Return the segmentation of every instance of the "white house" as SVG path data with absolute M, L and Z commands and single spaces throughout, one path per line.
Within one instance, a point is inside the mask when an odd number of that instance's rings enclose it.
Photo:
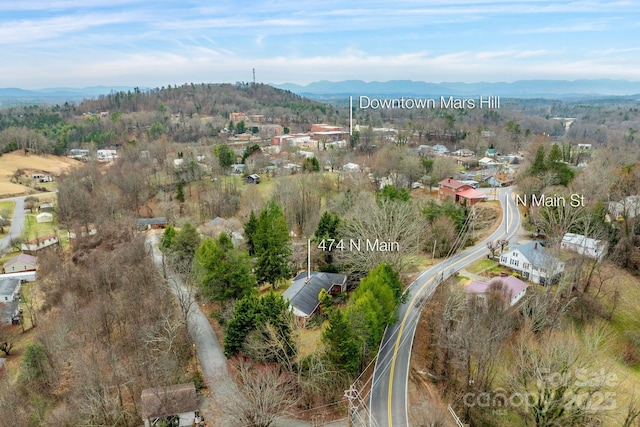
M 438 145 L 434 145 L 432 148 L 433 151 L 439 154 L 445 154 L 449 152 L 448 148 L 445 146 L 441 144 L 436 144 Z
M 342 167 L 344 171 L 357 172 L 359 172 L 361 169 L 359 165 L 354 163 L 348 163 Z
M 524 296 L 529 285 L 515 277 L 508 275 L 493 278 L 488 282 L 473 281 L 465 287 L 465 293 L 475 294 L 480 297 L 484 298 L 489 291 L 490 293 L 493 289 L 501 291 L 506 301 L 512 306 L 514 305 Z
M 607 242 L 587 237 L 583 235 L 571 233 L 567 233 L 563 237 L 561 244 L 562 248 L 599 260 L 601 260 L 606 252 L 607 246 Z
M 145 427 L 156 426 L 160 424 L 181 427 L 192 427 L 196 418 L 196 414 L 198 410 L 198 405 L 195 387 L 193 383 L 188 383 L 169 386 L 146 389 L 142 391 L 141 398 L 140 411 Z
M 19 315 L 19 309 L 21 280 L 17 278 L 5 278 L 0 281 L 0 323 L 7 324 L 12 324 L 14 318 Z
M 613 217 L 617 220 L 621 218 L 630 219 L 634 218 L 640 214 L 640 196 L 636 195 L 632 195 L 626 197 L 618 202 L 609 202 L 609 210 Z
M 517 272 L 523 277 L 530 280 L 535 283 L 543 285 L 547 283 L 553 284 L 557 280 L 564 270 L 564 263 L 560 260 L 549 253 L 547 249 L 537 242 L 529 242 L 529 243 L 518 245 L 514 244 L 505 252 L 501 254 L 499 263 L 504 266 L 508 267 Z

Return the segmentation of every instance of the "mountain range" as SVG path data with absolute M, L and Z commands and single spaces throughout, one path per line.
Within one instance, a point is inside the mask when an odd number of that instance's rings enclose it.
M 421 81 L 405 80 L 393 80 L 382 82 L 375 81 L 367 82 L 360 80 L 331 81 L 323 80 L 304 85 L 289 83 L 269 85 L 292 92 L 302 96 L 317 100 L 342 100 L 350 96 L 409 97 L 429 97 L 450 96 L 461 97 L 484 96 L 499 96 L 507 98 L 581 98 L 624 97 L 632 99 L 640 98 L 640 81 L 601 79 L 584 79 L 580 80 L 524 80 L 492 83 L 486 82 L 469 83 L 457 82 L 433 83 Z M 82 88 L 73 88 L 65 87 L 28 90 L 17 88 L 0 88 L 0 107 L 15 105 L 46 104 L 61 104 L 65 102 L 79 102 L 87 98 L 92 98 L 118 91 L 133 91 L 134 87 L 118 86 L 94 86 Z
M 385 82 L 353 80 L 334 82 L 325 80 L 311 83 L 304 86 L 290 83 L 280 84 L 271 84 L 275 87 L 290 91 L 297 94 L 314 98 L 334 98 L 350 96 L 403 96 L 407 97 L 430 96 L 500 96 L 514 98 L 532 98 L 537 97 L 552 98 L 562 96 L 585 97 L 598 96 L 638 96 L 640 92 L 640 81 L 601 79 L 584 79 L 582 80 L 526 80 L 492 83 L 487 82 L 467 83 L 458 82 L 432 83 L 422 81 L 402 80 L 394 80 Z

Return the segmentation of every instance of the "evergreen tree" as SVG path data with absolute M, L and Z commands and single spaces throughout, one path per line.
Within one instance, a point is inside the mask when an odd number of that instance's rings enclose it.
M 175 239 L 176 234 L 176 230 L 173 226 L 169 225 L 165 229 L 161 238 L 160 243 L 160 248 L 163 252 L 170 249 Z
M 331 214 L 327 211 L 325 211 L 320 218 L 319 222 L 314 234 L 314 241 L 319 241 L 323 239 L 337 239 L 337 233 L 338 227 L 340 223 L 340 218 L 336 215 Z
M 407 188 L 398 189 L 395 185 L 385 185 L 376 195 L 376 199 L 379 201 L 384 199 L 389 200 L 410 201 L 410 196 L 409 192 Z
M 227 357 L 231 357 L 238 353 L 242 348 L 246 337 L 255 326 L 255 321 L 259 311 L 259 301 L 256 293 L 251 293 L 238 301 L 234 310 L 233 317 L 229 322 L 225 331 L 224 342 L 224 352 Z
M 263 283 L 268 282 L 273 284 L 279 279 L 285 279 L 291 277 L 291 272 L 289 264 L 292 253 L 288 228 L 286 220 L 281 207 L 272 199 L 267 204 L 263 209 L 258 217 L 256 230 L 253 235 L 253 243 L 256 255 L 258 259 L 256 267 L 256 274 L 259 283 Z
M 534 160 L 529 169 L 529 174 L 535 176 L 539 176 L 543 174 L 546 170 L 545 157 L 545 150 L 543 145 L 540 145 L 537 150 L 535 155 Z
M 190 271 L 193 258 L 197 249 L 200 244 L 200 236 L 197 230 L 193 224 L 187 221 L 176 234 L 170 249 L 171 259 L 176 269 L 180 272 L 186 272 Z
M 247 254 L 241 252 L 234 248 L 231 239 L 226 233 L 222 233 L 217 240 L 206 238 L 200 245 L 195 255 L 198 268 L 198 283 L 204 297 L 212 301 L 225 301 L 231 299 L 237 299 L 249 293 L 254 289 L 256 282 L 255 276 L 251 272 L 252 267 L 250 259 Z
M 343 312 L 339 310 L 334 310 L 329 317 L 329 323 L 323 334 L 323 341 L 327 347 L 327 358 L 333 365 L 353 375 L 357 374 L 359 369 L 360 355 L 359 346 L 352 329 Z
M 225 169 L 228 168 L 235 163 L 236 159 L 236 154 L 232 148 L 225 144 L 221 144 L 214 147 L 214 153 L 218 159 L 221 168 Z
M 553 168 L 556 164 L 562 160 L 562 153 L 560 149 L 557 144 L 553 144 L 549 153 L 547 157 L 547 160 L 548 168 Z
M 182 181 L 180 180 L 179 179 L 176 185 L 176 198 L 180 203 L 184 203 L 185 201 L 184 187 Z
M 258 225 L 258 221 L 253 210 L 252 209 L 248 220 L 244 227 L 244 233 L 245 239 L 248 249 L 249 255 L 253 256 L 255 253 L 254 236 Z

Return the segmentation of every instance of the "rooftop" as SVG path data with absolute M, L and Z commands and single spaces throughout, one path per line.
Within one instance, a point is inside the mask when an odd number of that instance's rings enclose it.
M 307 284 L 307 272 L 302 272 L 295 277 L 291 286 L 283 293 L 283 297 L 290 301 L 291 306 L 306 316 L 312 315 L 319 305 L 318 295 L 322 289 L 329 291 L 335 285 L 342 285 L 346 280 L 346 276 L 341 274 L 318 272 L 311 272 L 311 279 Z
M 141 396 L 141 401 L 140 412 L 143 418 L 161 417 L 199 410 L 198 406 L 195 387 L 193 383 L 187 383 L 163 387 L 151 388 L 143 390 Z

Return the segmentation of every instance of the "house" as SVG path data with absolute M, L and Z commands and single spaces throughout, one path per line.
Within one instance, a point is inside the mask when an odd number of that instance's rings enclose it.
M 49 212 L 42 212 L 36 216 L 36 222 L 39 223 L 44 223 L 53 222 L 53 214 Z
M 354 172 L 360 172 L 361 168 L 360 169 L 360 165 L 353 163 L 348 163 L 342 166 L 343 171 Z
M 441 144 L 437 144 L 432 147 L 433 152 L 443 155 L 449 152 L 449 151 L 446 146 L 445 146 Z
M 78 237 L 78 236 L 83 237 L 95 235 L 97 234 L 97 229 L 95 225 L 93 224 L 89 224 L 87 228 L 87 226 L 82 226 L 68 231 L 68 235 L 69 239 L 74 239 Z
M 607 242 L 587 237 L 583 235 L 571 233 L 568 233 L 563 236 L 561 243 L 561 248 L 569 250 L 595 259 L 601 261 L 606 252 L 607 248 Z
M 248 176 L 247 175 L 245 183 L 246 182 L 248 184 L 259 184 L 260 182 L 260 176 L 257 174 L 252 174 Z
M 485 298 L 487 293 L 493 290 L 500 290 L 510 306 L 514 305 L 524 296 L 529 285 L 514 276 L 506 275 L 492 278 L 489 282 L 471 281 L 471 283 L 465 287 L 465 293 L 474 294 L 482 298 Z
M 463 157 L 470 157 L 475 155 L 476 154 L 472 151 L 468 149 L 464 148 L 457 150 L 452 153 L 454 156 Z
M 5 324 L 10 324 L 15 323 L 20 314 L 20 294 L 21 280 L 17 278 L 5 278 L 0 280 L 0 323 Z
M 493 167 L 501 164 L 500 163 L 500 162 L 488 157 L 484 157 L 478 161 L 478 165 L 482 167 Z
M 33 271 L 37 269 L 37 257 L 31 255 L 25 254 L 20 254 L 5 262 L 3 268 L 3 273 L 11 273 L 27 271 Z
M 626 197 L 618 202 L 609 202 L 609 211 L 613 216 L 616 221 L 622 218 L 628 220 L 634 218 L 640 214 L 640 196 L 636 195 L 632 195 Z
M 318 296 L 322 289 L 326 290 L 329 294 L 334 294 L 346 291 L 346 282 L 347 276 L 340 274 L 320 272 L 301 272 L 294 278 L 290 287 L 283 293 L 283 297 L 288 300 L 292 311 L 298 320 L 305 324 L 307 320 L 317 312 L 320 304 Z
M 564 270 L 564 263 L 556 257 L 550 254 L 549 250 L 537 242 L 529 242 L 529 243 L 517 245 L 511 245 L 508 251 L 501 253 L 499 264 L 508 267 L 517 272 L 523 277 L 535 283 L 543 285 L 547 283 L 552 284 L 556 282 Z
M 450 177 L 443 180 L 438 183 L 438 190 L 439 200 L 444 201 L 445 199 L 450 198 L 456 202 L 464 204 L 468 206 L 472 205 L 481 201 L 486 200 L 487 196 L 482 192 L 475 189 L 472 185 L 456 180 Z
M 189 427 L 193 426 L 197 415 L 198 409 L 197 397 L 195 387 L 193 383 L 188 383 L 163 387 L 151 388 L 143 390 L 141 394 L 140 414 L 141 414 L 145 427 L 161 425 L 169 425 L 179 427 Z
M 22 243 L 21 246 L 22 252 L 28 254 L 32 255 L 40 250 L 59 244 L 59 239 L 57 235 L 53 234 L 48 235 L 40 236 L 28 241 Z
M 148 230 L 155 229 L 163 229 L 167 227 L 168 221 L 166 217 L 155 217 L 153 218 L 140 218 L 136 220 L 136 222 L 139 228 Z

